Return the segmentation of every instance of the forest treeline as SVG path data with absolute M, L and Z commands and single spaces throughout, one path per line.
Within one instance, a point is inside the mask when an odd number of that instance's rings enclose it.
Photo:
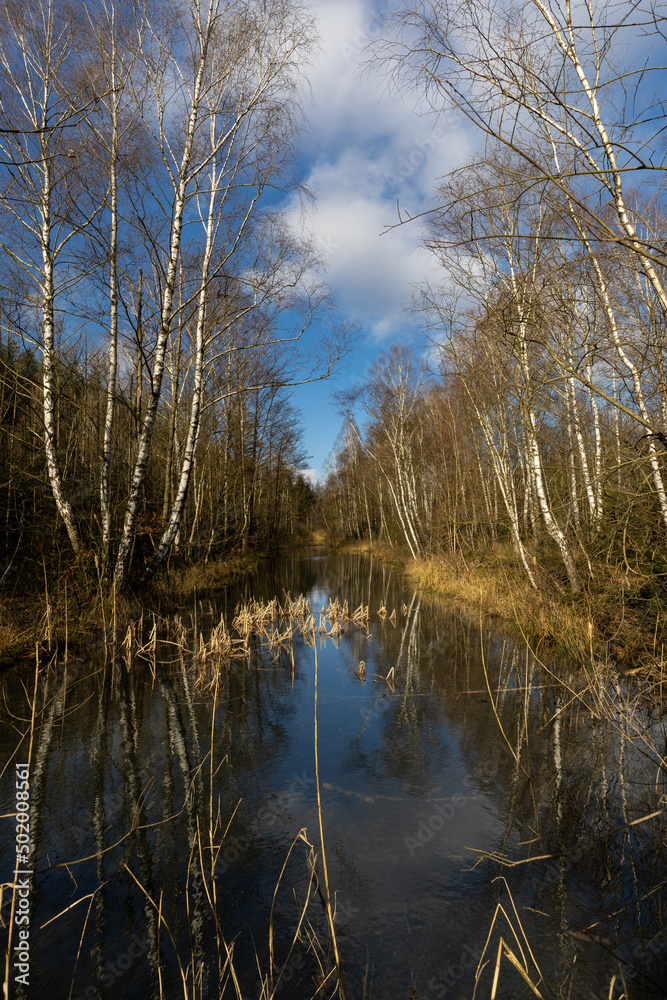
M 192 557 L 273 543 L 320 522 L 333 534 L 405 545 L 415 559 L 426 553 L 474 555 L 506 542 L 530 588 L 538 592 L 547 579 L 574 593 L 611 570 L 621 587 L 650 575 L 657 595 L 666 569 L 667 477 L 667 277 L 665 199 L 664 19 L 649 3 L 585 4 L 586 17 L 566 4 L 479 5 L 471 0 L 426 0 L 387 12 L 369 55 L 399 89 L 413 88 L 438 120 L 455 110 L 483 140 L 482 151 L 440 182 L 422 224 L 433 278 L 414 294 L 413 312 L 427 337 L 426 353 L 394 346 L 338 401 L 346 426 L 318 501 L 304 478 L 298 416 L 289 408 L 289 385 L 327 375 L 346 352 L 349 335 L 317 277 L 317 254 L 287 226 L 280 208 L 299 191 L 302 78 L 316 47 L 316 26 L 308 9 L 293 1 L 41 0 L 28 6 L 2 0 L 0 16 L 0 515 L 4 522 L 0 570 L 4 579 L 38 564 L 95 566 L 96 579 L 123 586 L 151 578 L 173 550 Z M 318 346 L 303 351 L 300 338 L 317 321 Z
M 172 550 L 188 556 L 225 552 L 297 535 L 313 496 L 299 470 L 305 467 L 299 419 L 289 405 L 288 386 L 327 375 L 344 349 L 346 336 L 319 281 L 314 249 L 286 226 L 281 208 L 300 191 L 297 146 L 302 123 L 302 76 L 317 37 L 311 13 L 289 0 L 235 2 L 187 0 L 41 0 L 25 5 L 6 0 L 0 5 L 0 516 L 3 522 L 0 574 L 6 581 L 37 566 L 93 568 L 92 579 L 125 584 L 150 579 Z M 300 340 L 315 320 L 331 333 L 315 352 L 301 348 Z
M 575 8 L 533 0 L 518 6 L 495 4 L 487 9 L 466 0 L 459 3 L 422 2 L 388 16 L 392 29 L 375 52 L 395 83 L 425 92 L 436 117 L 454 107 L 484 136 L 483 152 L 440 181 L 431 209 L 424 216 L 424 245 L 434 264 L 434 277 L 415 293 L 413 308 L 428 338 L 426 358 L 403 346 L 386 351 L 355 389 L 338 397 L 347 421 L 326 486 L 324 513 L 329 527 L 348 537 L 402 544 L 415 558 L 434 552 L 470 559 L 500 543 L 510 546 L 525 581 L 536 591 L 551 583 L 570 593 L 611 574 L 618 589 L 653 580 L 646 591 L 660 598 L 667 575 L 667 353 L 667 218 L 663 187 L 665 174 L 664 23 L 653 7 L 626 3 Z
M 204 414 L 191 484 L 175 544 L 176 554 L 188 560 L 268 548 L 300 538 L 312 524 L 316 498 L 313 488 L 300 472 L 306 460 L 301 441 L 303 427 L 283 388 L 270 382 L 263 387 L 229 394 Z M 48 479 L 42 439 L 42 396 L 40 363 L 34 354 L 11 343 L 0 346 L 0 505 L 3 521 L 0 573 L 10 588 L 22 579 L 40 579 L 45 561 L 56 575 L 63 573 L 70 578 L 78 571 L 96 580 L 95 560 L 99 551 L 91 541 L 74 556 L 58 517 Z M 99 456 L 102 450 L 106 396 L 103 356 L 78 353 L 59 358 L 55 371 L 57 410 L 55 447 L 83 539 L 99 539 Z M 188 380 L 185 376 L 178 396 L 179 408 L 170 404 L 158 413 L 135 533 L 134 563 L 144 566 L 154 552 L 174 498 L 177 469 L 185 431 L 183 413 L 188 411 Z M 118 385 L 120 405 L 116 421 L 117 440 L 110 495 L 113 508 L 118 509 L 130 491 L 133 462 L 141 430 L 142 403 L 147 391 L 141 364 Z M 248 382 L 246 371 L 232 373 L 240 386 Z

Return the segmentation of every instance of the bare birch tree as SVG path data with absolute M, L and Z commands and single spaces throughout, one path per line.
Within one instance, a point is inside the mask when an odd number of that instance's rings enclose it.
M 86 95 L 76 93 L 73 66 L 76 17 L 74 9 L 50 0 L 39 0 L 33 5 L 5 2 L 0 9 L 2 28 L 0 32 L 1 115 L 0 146 L 3 173 L 0 197 L 3 219 L 0 246 L 13 265 L 13 278 L 23 283 L 39 330 L 34 337 L 42 358 L 43 440 L 49 479 L 56 506 L 75 552 L 80 548 L 81 540 L 73 506 L 66 494 L 57 451 L 57 427 L 55 373 L 58 324 L 67 308 L 67 298 L 79 276 L 72 269 L 73 246 L 99 207 L 93 204 L 88 218 L 75 197 L 82 190 L 77 174 L 77 128 L 85 111 Z
M 483 168 L 467 167 L 440 190 L 455 208 L 433 214 L 427 243 L 451 276 L 479 303 L 481 315 L 493 318 L 492 327 L 514 361 L 514 378 L 525 447 L 525 464 L 529 480 L 547 532 L 559 549 L 572 589 L 576 592 L 581 584 L 569 542 L 552 509 L 540 448 L 535 400 L 548 373 L 540 374 L 545 362 L 533 345 L 541 320 L 538 290 L 542 293 L 549 280 L 551 220 L 538 197 L 522 194 L 521 186 L 512 179 L 512 163 L 502 157 Z M 507 475 L 501 453 L 492 448 L 494 470 L 502 493 L 507 495 Z M 522 546 L 516 534 L 517 517 L 516 504 L 507 498 L 506 503 L 516 549 L 527 569 Z M 478 406 L 477 413 L 489 442 L 488 420 Z
M 634 419 L 653 437 L 649 456 L 661 510 L 664 504 L 657 455 L 666 444 L 665 426 L 647 405 L 639 369 L 624 341 L 609 286 L 607 261 L 614 255 L 642 275 L 646 290 L 664 319 L 666 312 L 664 223 L 654 205 L 660 200 L 666 163 L 663 137 L 665 109 L 658 97 L 667 48 L 661 16 L 653 5 L 635 1 L 607 4 L 587 0 L 583 7 L 529 0 L 517 6 L 502 1 L 483 6 L 468 0 L 450 3 L 439 0 L 421 0 L 413 7 L 387 15 L 388 34 L 376 54 L 397 80 L 424 91 L 435 114 L 454 107 L 477 128 L 486 141 L 500 142 L 521 161 L 521 181 L 528 190 L 540 184 L 544 201 L 570 214 L 572 239 L 589 259 L 593 281 L 608 321 L 613 350 L 633 382 L 634 398 L 625 403 L 584 364 L 572 366 L 561 352 L 552 357 L 569 376 Z M 645 193 L 641 200 L 628 186 L 637 175 Z M 631 60 L 641 46 L 643 60 Z
M 136 99 L 137 80 L 128 85 L 141 48 L 144 25 L 142 5 L 116 0 L 101 0 L 86 4 L 80 38 L 76 40 L 78 55 L 87 72 L 92 107 L 85 117 L 89 135 L 93 162 L 97 162 L 108 179 L 107 190 L 102 192 L 103 210 L 95 228 L 96 244 L 105 249 L 102 259 L 108 282 L 108 362 L 105 411 L 99 484 L 102 564 L 106 571 L 111 528 L 110 473 L 112 462 L 114 422 L 117 399 L 119 324 L 119 243 L 122 219 L 120 203 L 124 173 L 129 166 L 139 109 Z
M 230 266 L 230 258 L 238 249 L 268 178 L 285 161 L 284 132 L 270 130 L 271 117 L 286 109 L 296 54 L 312 42 L 312 26 L 299 9 L 287 3 L 238 5 L 215 0 L 203 4 L 195 0 L 184 6 L 165 3 L 147 23 L 147 39 L 140 57 L 153 99 L 142 106 L 142 122 L 164 166 L 163 210 L 170 221 L 160 262 L 163 272 L 157 311 L 159 317 L 148 396 L 114 575 L 117 587 L 125 585 L 129 570 L 135 528 L 161 394 L 167 348 L 174 324 L 174 294 L 185 228 L 201 224 L 200 273 L 197 291 L 194 384 L 190 419 L 178 486 L 167 527 L 148 572 L 152 572 L 167 552 L 177 532 L 190 479 L 199 428 L 206 348 L 211 339 L 206 327 L 209 285 Z
M 420 464 L 417 457 L 421 434 L 421 422 L 418 418 L 417 410 L 425 380 L 425 372 L 421 370 L 419 361 L 404 348 L 394 347 L 376 361 L 366 383 L 359 388 L 339 395 L 339 405 L 361 447 L 377 467 L 387 485 L 404 538 L 413 558 L 418 558 L 422 553 L 424 543 L 422 522 L 423 504 L 423 491 L 418 480 Z M 376 430 L 377 442 L 364 441 L 357 424 L 353 409 L 360 403 L 367 415 L 377 420 Z

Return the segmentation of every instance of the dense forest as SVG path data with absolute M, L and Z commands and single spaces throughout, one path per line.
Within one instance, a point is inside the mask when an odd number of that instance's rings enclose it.
M 664 161 L 664 21 L 654 9 L 628 3 L 580 12 L 537 0 L 512 8 L 426 2 L 387 12 L 366 56 L 395 89 L 416 93 L 440 124 L 454 110 L 480 141 L 480 152 L 440 181 L 419 221 L 399 210 L 397 225 L 422 226 L 423 244 L 441 275 L 414 291 L 411 320 L 425 337 L 389 347 L 362 380 L 337 396 L 343 428 L 325 485 L 315 491 L 301 474 L 307 458 L 288 389 L 299 382 L 327 377 L 348 352 L 351 337 L 321 279 L 316 248 L 287 225 L 280 206 L 300 189 L 299 141 L 308 61 L 316 57 L 316 22 L 308 9 L 290 1 L 248 3 L 98 0 L 83 4 L 44 0 L 28 7 L 4 0 L 0 41 L 0 515 L 5 523 L 0 552 L 3 580 L 40 567 L 95 567 L 96 579 L 117 584 L 150 580 L 171 552 L 193 559 L 271 545 L 322 526 L 332 537 L 384 542 L 405 548 L 415 560 L 427 553 L 474 559 L 503 544 L 535 592 L 548 580 L 565 594 L 607 575 L 623 588 L 631 578 L 659 597 L 665 573 L 667 404 Z M 316 347 L 301 342 L 316 327 Z
M 105 360 L 98 355 L 60 358 L 56 370 L 57 421 L 55 427 L 55 449 L 68 493 L 77 511 L 77 526 L 86 542 L 75 558 L 56 512 L 48 477 L 42 440 L 41 369 L 35 354 L 11 342 L 3 345 L 0 396 L 2 447 L 0 454 L 0 502 L 3 516 L 2 569 L 8 584 L 14 582 L 18 572 L 42 571 L 42 557 L 57 560 L 60 569 L 92 568 L 97 551 L 92 541 L 99 537 L 99 481 L 95 473 L 102 448 L 103 420 L 94 420 L 105 412 L 106 390 L 100 372 Z M 300 422 L 279 384 L 268 382 L 251 390 L 227 393 L 219 403 L 209 407 L 202 420 L 202 442 L 196 452 L 190 489 L 175 542 L 175 551 L 190 559 L 269 545 L 297 538 L 310 523 L 315 504 L 315 491 L 299 472 L 304 464 Z M 190 403 L 186 373 L 175 397 L 168 393 L 166 406 L 159 410 L 135 533 L 135 556 L 140 565 L 150 558 L 172 505 L 184 435 L 182 414 Z M 130 490 L 132 469 L 141 427 L 142 404 L 147 390 L 140 362 L 120 390 L 110 494 L 112 510 L 117 511 Z M 234 371 L 233 376 L 245 388 L 244 372 Z
M 327 483 L 323 511 L 329 526 L 342 525 L 346 536 L 406 546 L 414 558 L 433 552 L 473 559 L 501 543 L 510 547 L 525 579 L 535 591 L 548 582 L 567 594 L 610 575 L 619 589 L 647 584 L 646 594 L 660 597 L 665 576 L 667 401 L 665 338 L 667 310 L 666 206 L 664 199 L 664 19 L 633 4 L 573 9 L 536 0 L 519 8 L 480 9 L 474 4 L 417 3 L 416 8 L 387 15 L 393 31 L 375 47 L 395 84 L 425 91 L 436 117 L 455 105 L 483 136 L 485 151 L 439 182 L 432 209 L 423 216 L 424 244 L 443 275 L 414 291 L 413 314 L 422 322 L 428 345 L 425 354 L 406 345 L 390 347 L 356 388 L 338 397 L 346 422 Z
M 33 6 L 4 2 L 0 13 L 0 511 L 4 524 L 0 555 L 5 580 L 46 563 L 51 568 L 87 567 L 121 590 L 130 580 L 149 580 L 172 551 L 194 557 L 297 536 L 314 496 L 300 472 L 305 462 L 298 415 L 290 407 L 288 386 L 327 376 L 345 346 L 345 325 L 338 323 L 318 276 L 318 262 L 311 246 L 287 228 L 280 208 L 288 194 L 298 193 L 297 142 L 302 124 L 301 72 L 316 39 L 312 16 L 292 3 L 193 4 L 41 0 Z M 332 333 L 313 361 L 300 342 L 314 321 Z

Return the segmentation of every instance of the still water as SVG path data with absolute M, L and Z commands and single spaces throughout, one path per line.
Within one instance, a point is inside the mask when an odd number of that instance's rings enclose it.
M 146 658 L 78 661 L 46 671 L 37 684 L 36 727 L 31 757 L 30 986 L 12 983 L 11 997 L 86 998 L 259 997 L 269 968 L 269 927 L 276 966 L 275 996 L 307 1000 L 318 989 L 318 962 L 327 972 L 332 966 L 320 849 L 314 745 L 314 672 L 317 653 L 319 778 L 330 891 L 336 902 L 335 925 L 346 997 L 471 1000 L 478 963 L 489 938 L 476 996 L 490 998 L 500 937 L 508 943 L 544 997 L 607 998 L 615 974 L 614 998 L 667 997 L 665 906 L 665 728 L 657 709 L 638 700 L 629 716 L 618 709 L 633 694 L 610 674 L 603 684 L 550 659 L 540 662 L 522 645 L 462 612 L 432 604 L 412 593 L 392 569 L 363 556 L 294 557 L 265 563 L 216 605 L 200 600 L 180 612 L 205 638 L 222 614 L 230 625 L 238 601 L 304 593 L 315 613 L 332 598 L 370 605 L 370 628 L 348 627 L 337 641 L 298 644 L 275 659 L 257 646 L 249 658 L 224 667 L 217 694 L 173 645 L 158 643 L 155 666 Z M 29 665 L 3 677 L 0 722 L 2 814 L 13 812 L 15 764 L 26 759 L 35 669 Z M 536 995 L 504 956 L 495 995 L 519 999 Z M 15 857 L 14 820 L 5 816 L 0 828 L 1 882 L 11 883 Z M 318 851 L 319 894 L 311 880 L 308 842 Z M 1 934 L 6 945 L 11 890 L 4 889 Z M 232 948 L 236 985 L 223 963 Z M 335 979 L 329 978 L 317 996 L 331 996 Z M 313 897 L 304 917 L 300 909 L 311 888 Z

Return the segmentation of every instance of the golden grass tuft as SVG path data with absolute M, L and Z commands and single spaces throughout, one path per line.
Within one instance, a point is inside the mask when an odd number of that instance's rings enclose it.
M 32 640 L 32 631 L 24 625 L 22 626 L 12 617 L 7 609 L 0 606 L 0 664 L 10 663 L 20 655 Z
M 496 617 L 511 626 L 519 628 L 532 643 L 549 642 L 568 655 L 587 659 L 590 654 L 590 639 L 589 618 L 564 595 L 560 594 L 554 589 L 535 591 L 512 558 L 499 558 L 474 562 L 431 556 L 407 563 L 404 568 L 405 577 L 418 589 L 458 603 L 472 610 L 481 610 L 485 615 Z
M 223 559 L 181 565 L 171 569 L 166 569 L 157 576 L 146 589 L 147 596 L 163 601 L 176 601 L 191 598 L 195 588 L 199 597 L 216 592 L 225 587 L 235 576 L 255 570 L 259 557 L 237 554 Z
M 571 593 L 557 562 L 536 567 L 540 588 L 537 592 L 531 587 L 517 557 L 508 546 L 498 545 L 466 557 L 437 554 L 413 560 L 407 551 L 384 544 L 371 545 L 367 540 L 346 545 L 342 551 L 370 554 L 398 568 L 412 585 L 423 593 L 455 603 L 473 612 L 496 618 L 525 638 L 537 649 L 543 646 L 583 663 L 612 661 L 622 668 L 654 668 L 662 661 L 667 644 L 667 617 L 661 592 L 650 576 L 631 575 L 620 567 L 604 563 L 592 564 L 592 575 L 577 596 Z

